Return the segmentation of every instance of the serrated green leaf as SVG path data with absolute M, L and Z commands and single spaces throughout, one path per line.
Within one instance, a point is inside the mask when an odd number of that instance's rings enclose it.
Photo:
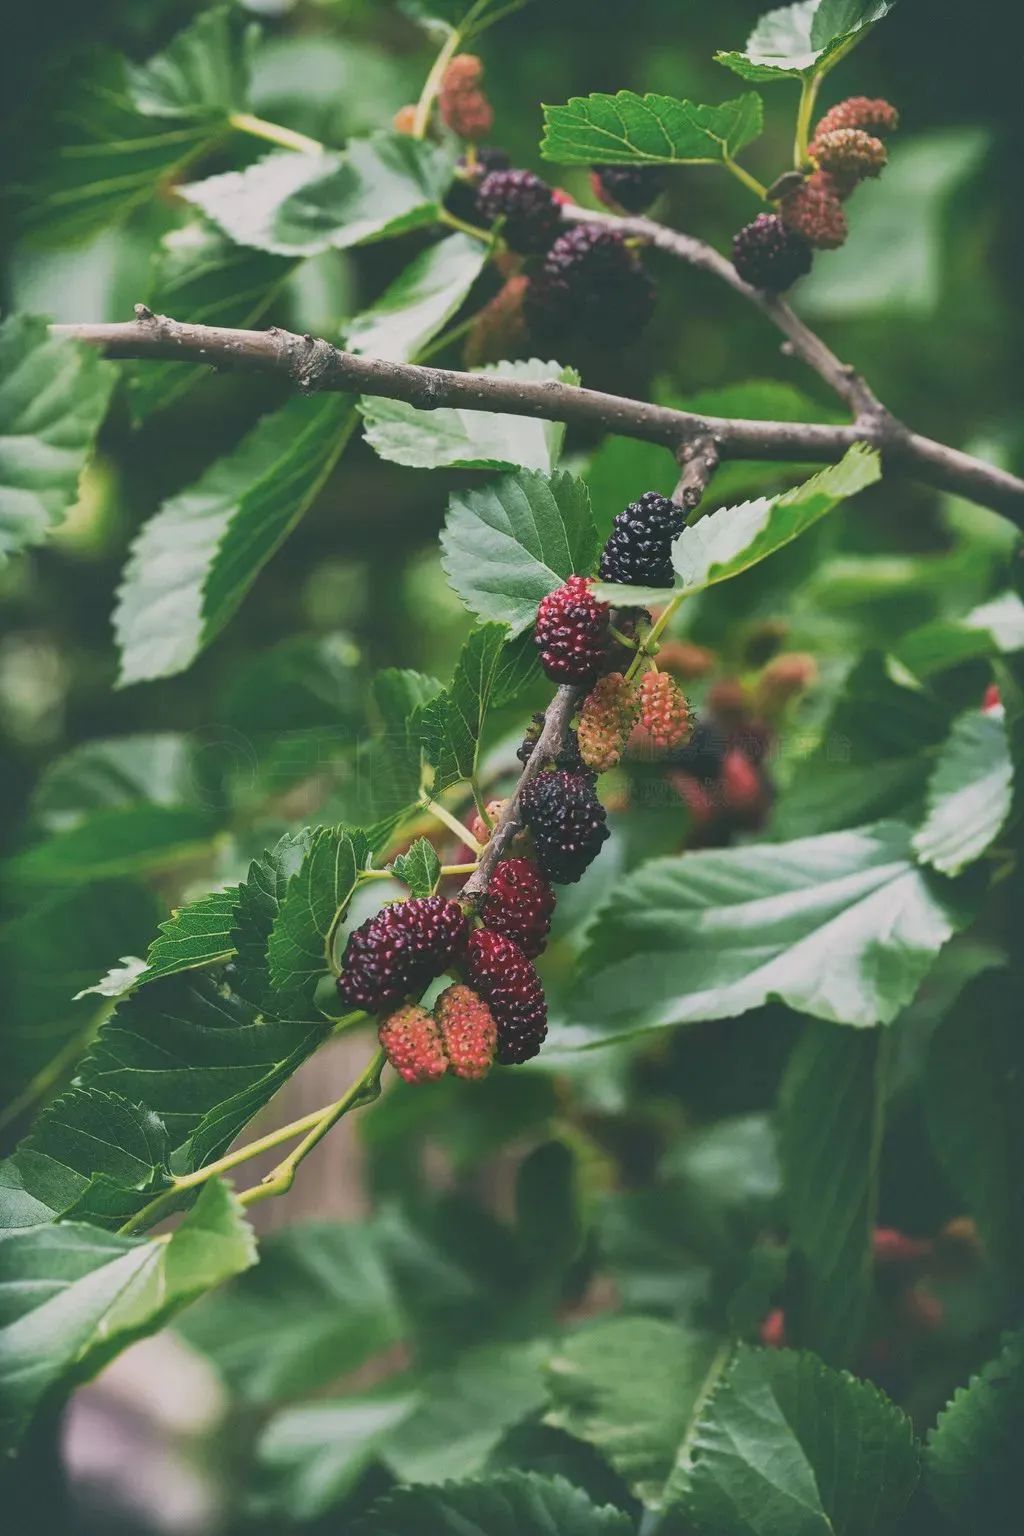
M 220 827 L 211 811 L 185 806 L 164 806 L 139 803 L 95 812 L 86 819 L 15 855 L 5 866 L 6 876 L 16 887 L 42 887 L 78 883 L 166 869 L 209 852 Z
M 412 467 L 433 469 L 457 467 L 465 468 L 534 470 L 549 475 L 558 461 L 565 433 L 564 424 L 484 411 L 450 407 L 429 411 L 419 410 L 405 402 L 377 397 L 363 397 L 360 402 L 367 441 L 382 459 Z M 532 360 L 498 362 L 473 371 L 504 379 L 531 382 L 554 380 L 576 386 L 580 382 L 578 372 L 557 363 Z
M 332 469 L 355 423 L 353 404 L 348 396 L 325 394 L 313 398 L 293 397 L 278 411 L 263 418 L 230 454 L 214 463 L 195 484 L 166 502 L 135 538 L 120 589 L 114 621 L 121 657 L 120 685 L 172 675 L 185 669 L 234 614 L 258 573 L 306 511 Z
M 267 954 L 270 982 L 275 990 L 311 998 L 320 977 L 327 971 L 330 939 L 355 890 L 369 850 L 362 833 L 342 827 L 322 827 L 313 832 L 308 850 L 298 870 L 290 877 L 270 932 Z
M 296 268 L 296 260 L 236 245 L 200 220 L 166 234 L 154 258 L 152 280 L 144 298 L 154 313 L 173 315 L 177 320 L 237 328 L 253 327 L 271 304 L 283 282 Z M 137 422 L 176 401 L 209 372 L 205 368 L 150 361 L 126 364 L 129 404 Z
M 76 499 L 79 478 L 107 409 L 117 371 L 92 348 L 66 338 L 50 337 L 46 320 L 26 315 L 11 315 L 0 324 L 0 566 L 11 553 L 43 542 L 53 526 L 59 523 Z
M 799 0 L 794 4 L 770 11 L 761 17 L 742 52 L 717 52 L 715 59 L 745 79 L 755 81 L 822 76 L 857 42 L 868 27 L 886 15 L 893 7 L 895 0 Z
M 136 979 L 137 985 L 187 971 L 226 962 L 234 953 L 233 933 L 240 892 L 238 887 L 230 887 L 224 890 L 212 892 L 172 912 L 171 916 L 159 925 L 159 936 L 154 939 L 147 952 L 145 969 Z
M 140 1105 L 133 1105 L 116 1094 L 74 1087 L 44 1109 L 32 1131 L 0 1167 L 0 1230 L 29 1226 L 63 1217 L 92 1221 L 102 1226 L 119 1227 L 169 1181 L 167 1132 L 159 1117 Z
M 394 361 L 411 361 L 458 310 L 487 261 L 487 247 L 481 240 L 455 233 L 421 252 L 368 310 L 355 318 L 347 328 L 345 346 L 352 352 Z
M 290 1521 L 312 1521 L 341 1506 L 362 1473 L 371 1462 L 379 1459 L 380 1449 L 388 1434 L 408 1416 L 417 1399 L 410 1393 L 348 1397 L 341 1400 L 308 1403 L 285 1409 L 268 1420 L 256 1448 L 257 1489 L 256 1500 L 259 1511 Z
M 566 1336 L 548 1362 L 549 1384 L 553 1405 L 544 1420 L 597 1447 L 647 1507 L 660 1507 L 668 1478 L 687 1458 L 687 1438 L 695 1414 L 730 1353 L 714 1336 L 655 1318 L 619 1317 L 600 1320 Z
M 236 243 L 287 256 L 308 256 L 331 249 L 342 249 L 393 236 L 435 223 L 453 171 L 453 156 L 440 147 L 396 133 L 382 132 L 351 142 L 345 155 L 273 153 L 241 172 L 233 171 L 180 187 L 179 192 Z
M 842 501 L 878 481 L 881 473 L 878 453 L 862 444 L 854 444 L 840 462 L 820 472 L 803 484 L 774 497 L 758 499 L 738 507 L 721 508 L 684 530 L 673 546 L 673 564 L 678 578 L 673 590 L 689 594 L 739 575 L 803 534 Z M 665 589 L 630 588 L 635 603 L 665 601 Z M 594 591 L 606 600 L 623 602 L 625 589 L 610 583 L 599 583 Z
M 859 1361 L 873 1292 L 872 1232 L 875 1224 L 885 1096 L 885 1043 L 881 1031 L 850 1031 L 809 1024 L 790 1061 L 779 1094 L 779 1142 L 791 1247 L 791 1297 L 786 1306 L 787 1339 L 815 1351 L 831 1365 L 850 1365 Z
M 436 888 L 440 875 L 441 864 L 434 846 L 424 837 L 415 840 L 408 850 L 394 860 L 391 868 L 395 876 L 405 884 L 413 897 L 425 897 L 431 895 Z
M 1024 603 L 1016 592 L 1008 591 L 979 605 L 960 618 L 938 619 L 910 631 L 896 644 L 895 654 L 907 668 L 921 678 L 927 678 L 966 661 L 1011 653 L 1024 649 Z
M 578 1017 L 589 1021 L 580 1038 L 600 1038 L 704 1019 L 732 1017 L 773 999 L 822 1019 L 865 1027 L 890 1022 L 912 998 L 940 948 L 968 915 L 955 887 L 931 878 L 914 863 L 909 829 L 891 821 L 786 843 L 696 853 L 650 861 L 624 879 L 594 922 L 580 966 L 582 980 L 575 1002 Z
M 918 858 L 948 875 L 956 875 L 980 857 L 995 840 L 1011 811 L 1014 773 L 1004 715 L 999 711 L 970 710 L 958 717 L 934 767 L 928 784 L 926 816 L 913 841 Z
M 561 1477 L 546 1478 L 533 1474 L 513 1473 L 477 1482 L 447 1484 L 443 1487 L 400 1489 L 384 1497 L 357 1526 L 357 1536 L 423 1536 L 427 1530 L 431 1536 L 631 1536 L 634 1526 L 628 1515 L 610 1506 L 595 1506 L 584 1493 Z
M 918 1478 L 918 1458 L 910 1422 L 874 1385 L 828 1368 L 812 1355 L 778 1350 L 754 1350 L 742 1344 L 704 1411 L 694 1439 L 694 1463 L 682 1508 L 704 1536 L 829 1536 L 840 1530 L 847 1536 L 877 1536 L 903 1511 Z
M 259 1404 L 312 1392 L 403 1339 L 407 1325 L 372 1227 L 356 1223 L 307 1222 L 270 1234 L 262 1246 L 260 1267 L 190 1313 L 180 1328 L 191 1345 L 208 1356 L 236 1396 L 246 1403 Z
M 954 1395 L 928 1436 L 924 1461 L 926 1487 L 937 1507 L 963 1531 L 1012 1531 L 1020 1509 L 1019 1426 L 1024 1419 L 1024 1332 L 1007 1336 L 999 1355 Z
M 597 540 L 587 490 L 583 482 L 562 471 L 549 476 L 523 470 L 482 488 L 452 496 L 442 538 L 442 564 L 449 581 L 468 609 L 483 620 L 495 620 L 508 624 L 513 638 L 533 624 L 539 601 L 574 573 L 589 574 L 597 559 Z
M 173 39 L 164 51 L 129 72 L 130 93 L 138 109 L 149 116 L 211 118 L 224 121 L 231 113 L 247 105 L 252 56 L 259 30 L 245 23 L 228 6 L 220 6 L 199 15 Z
M 1019 985 L 1011 974 L 997 970 L 975 978 L 934 1032 L 924 1077 L 924 1103 L 932 1145 L 950 1183 L 971 1212 L 988 1247 L 1019 1283 L 1024 1274 L 1024 1189 L 1020 1177 L 1024 1148 L 1024 1126 L 1020 1113 L 1020 1084 L 1024 1077 L 1024 1037 L 1020 1028 Z
M 754 91 L 714 107 L 666 96 L 622 90 L 613 95 L 598 93 L 570 99 L 566 106 L 544 106 L 545 136 L 540 147 L 543 158 L 563 164 L 661 164 L 714 163 L 730 159 L 761 133 L 763 116 L 761 97 Z
M 430 788 L 435 795 L 461 780 L 471 780 L 476 778 L 480 739 L 501 663 L 507 632 L 505 624 L 489 623 L 480 626 L 469 636 L 460 654 L 451 685 L 427 704 L 420 718 L 420 736 L 424 761 L 433 771 Z
M 6 1449 L 18 1443 L 40 1405 L 59 1402 L 72 1387 L 91 1378 L 128 1344 L 158 1331 L 171 1317 L 198 1296 L 250 1266 L 255 1261 L 254 1239 L 235 1198 L 219 1180 L 208 1182 L 193 1209 L 173 1233 L 147 1242 L 104 1233 L 94 1226 L 70 1222 L 0 1235 L 0 1437 Z

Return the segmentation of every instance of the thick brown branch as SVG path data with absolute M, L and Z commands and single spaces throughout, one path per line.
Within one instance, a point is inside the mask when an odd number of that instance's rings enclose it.
M 719 418 L 681 411 L 550 380 L 528 381 L 399 363 L 353 355 L 325 341 L 276 329 L 253 331 L 196 325 L 154 315 L 140 306 L 135 322 L 53 326 L 52 331 L 95 345 L 114 358 L 174 360 L 223 368 L 253 369 L 281 374 L 303 389 L 348 391 L 402 400 L 422 410 L 456 406 L 571 423 L 664 444 L 676 452 L 689 443 L 711 438 L 719 457 L 826 463 L 837 461 L 854 442 L 865 441 L 879 448 L 888 466 L 1024 521 L 1024 481 L 899 427 L 885 414 L 868 414 L 853 425 L 843 426 Z

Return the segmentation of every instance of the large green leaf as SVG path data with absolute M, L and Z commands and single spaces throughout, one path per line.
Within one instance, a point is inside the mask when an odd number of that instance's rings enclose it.
M 403 402 L 379 397 L 364 397 L 359 403 L 366 425 L 366 439 L 382 459 L 417 468 L 441 468 L 522 469 L 550 473 L 559 459 L 565 431 L 564 424 L 478 410 L 453 407 L 424 411 Z M 503 379 L 533 382 L 552 380 L 577 385 L 580 377 L 575 370 L 556 363 L 533 360 L 502 361 L 473 371 Z
M 755 91 L 714 107 L 666 96 L 622 90 L 613 95 L 597 93 L 570 99 L 565 106 L 544 106 L 545 136 L 540 147 L 543 158 L 559 163 L 658 164 L 714 163 L 729 159 L 761 133 L 763 117 L 762 100 Z
M 119 1237 L 77 1222 L 0 1235 L 0 1436 L 6 1448 L 20 1439 L 39 1405 L 57 1401 L 78 1383 L 89 1379 L 129 1343 L 156 1332 L 191 1300 L 254 1263 L 254 1240 L 238 1205 L 224 1185 L 215 1180 L 206 1185 L 193 1210 L 171 1235 L 147 1241 Z
M 589 930 L 575 1005 L 576 1017 L 589 1021 L 580 1038 L 598 1038 L 697 1020 L 732 1017 L 773 999 L 827 1021 L 864 1026 L 890 1022 L 911 999 L 938 952 L 966 916 L 951 885 L 926 874 L 913 861 L 909 828 L 883 821 L 873 826 L 785 843 L 695 853 L 649 861 L 622 881 Z
M 589 574 L 597 558 L 597 540 L 586 487 L 581 481 L 562 471 L 549 476 L 524 470 L 476 490 L 453 495 L 442 539 L 442 564 L 450 583 L 468 608 L 480 618 L 507 623 L 514 637 L 533 623 L 539 601 L 574 573 Z
M 353 352 L 400 362 L 412 360 L 458 310 L 487 261 L 487 246 L 480 240 L 456 233 L 422 251 L 369 309 L 354 319 L 347 328 L 346 347 Z
M 549 1386 L 553 1404 L 545 1420 L 594 1445 L 648 1507 L 660 1506 L 668 1478 L 688 1458 L 688 1438 L 699 1407 L 728 1357 L 728 1347 L 707 1333 L 697 1332 L 657 1318 L 621 1317 L 600 1320 L 566 1336 L 549 1362 Z
M 239 246 L 225 238 L 219 231 L 198 220 L 166 235 L 155 257 L 151 284 L 145 296 L 149 306 L 155 313 L 172 315 L 180 321 L 241 328 L 253 327 L 272 302 L 282 282 L 295 270 L 296 260 Z M 209 371 L 203 368 L 148 361 L 127 365 L 129 400 L 134 417 L 139 420 L 177 400 Z
M 352 142 L 344 155 L 275 153 L 240 172 L 233 171 L 182 187 L 181 194 L 237 243 L 286 256 L 307 256 L 333 248 L 339 250 L 435 223 L 452 174 L 452 159 L 448 151 L 402 134 L 383 132 Z
M 54 834 L 87 822 L 92 813 L 143 804 L 180 808 L 196 798 L 197 766 L 188 737 L 174 732 L 158 732 L 88 740 L 46 765 L 33 790 L 30 822 Z
M 318 980 L 328 969 L 330 940 L 356 888 L 360 872 L 366 861 L 368 847 L 362 833 L 339 827 L 316 829 L 300 868 L 291 876 L 271 930 L 267 954 L 270 979 L 275 990 L 311 997 Z
M 903 1511 L 918 1478 L 918 1458 L 910 1421 L 870 1383 L 830 1369 L 810 1354 L 741 1347 L 707 1406 L 695 1434 L 693 1468 L 683 1507 L 703 1536 L 834 1536 L 877 1536 Z
M 742 52 L 719 52 L 714 57 L 746 80 L 767 81 L 789 77 L 797 78 L 823 75 L 858 41 L 866 28 L 886 15 L 893 7 L 895 0 L 797 0 L 797 3 L 768 12 L 759 19 Z
M 918 677 L 925 678 L 966 661 L 1015 652 L 1024 649 L 1024 603 L 1015 591 L 1008 591 L 979 605 L 960 618 L 938 619 L 910 631 L 897 644 L 895 652 L 900 661 Z
M 191 1345 L 208 1355 L 234 1394 L 247 1403 L 265 1403 L 314 1391 L 404 1338 L 407 1325 L 373 1229 L 367 1225 L 318 1222 L 296 1225 L 269 1235 L 262 1247 L 260 1267 L 191 1313 L 180 1327 Z
M 859 1361 L 873 1288 L 872 1232 L 875 1222 L 884 1113 L 886 1040 L 881 1031 L 840 1030 L 816 1023 L 808 1026 L 790 1061 L 780 1092 L 779 1141 L 791 1249 L 792 1295 L 786 1310 L 787 1336 L 792 1343 L 811 1348 L 831 1365 L 850 1365 Z
M 1020 1085 L 1024 1077 L 1024 1034 L 1021 1030 L 1019 983 L 1011 973 L 995 971 L 973 980 L 933 1035 L 924 1078 L 925 1111 L 933 1146 L 952 1187 L 973 1215 L 988 1247 L 1019 1281 L 1024 1275 L 1024 1186 L 1019 1175 L 1024 1157 L 1024 1125 L 1020 1111 Z
M 546 1478 L 532 1474 L 512 1473 L 478 1482 L 454 1483 L 438 1488 L 400 1489 L 384 1497 L 357 1526 L 357 1536 L 453 1536 L 632 1536 L 633 1524 L 629 1516 L 610 1506 L 596 1507 L 582 1491 L 560 1477 Z
M 936 1506 L 964 1532 L 1010 1532 L 1018 1521 L 1020 1509 L 1020 1426 L 1024 1419 L 1024 1332 L 1008 1336 L 999 1355 L 952 1398 L 928 1438 L 924 1461 L 926 1486 Z
M 107 407 L 117 371 L 92 348 L 67 339 L 51 337 L 44 319 L 16 314 L 0 323 L 0 566 L 8 554 L 43 541 L 76 499 L 79 476 L 89 456 Z
M 348 1396 L 341 1400 L 307 1403 L 285 1409 L 268 1420 L 257 1445 L 257 1501 L 260 1510 L 288 1521 L 312 1521 L 341 1506 L 359 1477 L 371 1462 L 379 1459 L 381 1448 L 391 1430 L 407 1417 L 416 1400 L 411 1394 Z
M 739 575 L 800 536 L 843 501 L 880 479 L 879 454 L 862 444 L 854 444 L 839 463 L 824 470 L 801 485 L 776 496 L 718 510 L 684 530 L 673 546 L 673 563 L 677 577 L 674 590 L 689 594 Z M 665 601 L 667 591 L 655 588 L 625 588 L 601 582 L 595 591 L 606 600 L 624 602 L 626 591 L 632 592 L 634 603 Z
M 330 473 L 356 420 L 350 397 L 326 393 L 312 398 L 294 397 L 276 412 L 263 418 L 230 454 L 214 463 L 195 484 L 167 501 L 137 535 L 124 573 L 114 620 L 121 653 L 121 685 L 172 675 L 185 669 L 234 614 L 259 571 L 303 515 Z
M 481 735 L 502 660 L 507 631 L 503 624 L 487 623 L 474 630 L 463 647 L 450 685 L 426 705 L 420 723 L 423 760 L 433 771 L 430 786 L 435 794 L 462 780 L 472 780 L 476 776 Z
M 913 841 L 917 857 L 948 875 L 955 875 L 980 857 L 996 838 L 1010 813 L 1014 776 L 1005 719 L 1001 712 L 972 710 L 958 717 L 929 779 L 926 816 Z
M 142 803 L 93 812 L 86 820 L 59 832 L 15 855 L 5 866 L 6 876 L 14 886 L 35 888 L 77 883 L 167 869 L 210 853 L 219 828 L 213 812 L 191 806 L 148 805 Z
M 245 107 L 252 33 L 222 8 L 200 16 L 172 41 L 166 52 L 133 70 L 120 56 L 101 54 L 88 72 L 81 74 L 54 116 L 54 142 L 42 150 L 39 166 L 25 200 L 22 224 L 29 231 L 61 245 L 84 238 L 152 198 L 159 182 L 176 176 L 225 132 L 231 112 Z

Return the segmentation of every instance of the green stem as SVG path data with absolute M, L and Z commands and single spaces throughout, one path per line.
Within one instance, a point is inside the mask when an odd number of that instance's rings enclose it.
M 438 223 L 456 231 L 461 232 L 484 243 L 490 243 L 492 239 L 492 232 L 473 225 L 458 218 L 442 207 L 438 215 Z M 500 246 L 500 242 L 495 242 L 496 246 Z
M 237 130 L 285 148 L 308 154 L 324 153 L 325 146 L 320 142 L 308 136 L 245 112 L 237 112 L 230 115 L 228 119 L 229 125 Z
M 736 178 L 762 201 L 767 201 L 767 187 L 730 157 L 725 156 L 724 161 L 725 166 Z
M 794 164 L 799 170 L 807 160 L 811 119 L 813 115 L 817 97 L 823 77 L 819 73 L 803 79 L 797 115 L 794 146 Z
M 680 592 L 670 599 L 639 648 L 626 674 L 626 681 L 632 680 L 641 665 L 652 651 L 660 637 L 683 601 L 685 593 Z
M 412 129 L 412 136 L 418 139 L 424 139 L 429 125 L 431 110 L 442 83 L 447 68 L 462 42 L 462 30 L 455 28 L 438 54 L 424 84 L 415 111 Z
M 462 843 L 478 856 L 483 852 L 482 846 L 466 827 L 455 817 L 442 806 L 427 796 L 422 802 L 423 808 L 428 811 L 438 820 L 457 836 Z
M 479 867 L 478 862 L 446 865 L 441 866 L 440 873 L 441 877 L 466 876 L 473 874 Z
M 420 350 L 416 358 L 417 362 L 421 363 L 443 351 L 449 346 L 467 333 L 475 323 L 477 317 L 475 313 L 458 324 L 450 328 Z
M 360 1076 L 339 1100 L 323 1110 L 298 1146 L 259 1184 L 239 1194 L 238 1199 L 244 1207 L 266 1198 L 287 1192 L 292 1186 L 298 1166 L 339 1121 L 351 1110 L 374 1101 L 380 1094 L 380 1080 L 386 1061 L 385 1051 L 379 1049 Z

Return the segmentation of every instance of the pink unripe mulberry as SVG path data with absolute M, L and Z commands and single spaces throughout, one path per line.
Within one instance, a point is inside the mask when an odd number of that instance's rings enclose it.
M 663 749 L 675 747 L 687 739 L 691 731 L 691 721 L 688 703 L 674 679 L 667 673 L 650 671 L 644 675 L 640 687 L 640 722 L 654 746 Z
M 838 186 L 825 170 L 817 170 L 807 177 L 801 187 L 784 197 L 780 205 L 780 214 L 787 226 L 802 236 L 812 246 L 822 249 L 835 249 L 844 244 L 849 232 Z
M 465 985 L 455 983 L 442 993 L 435 1004 L 434 1014 L 451 1071 L 461 1078 L 477 1080 L 486 1076 L 494 1060 L 497 1043 L 497 1025 L 491 1010 L 480 996 Z
M 816 126 L 815 133 L 816 138 L 837 130 L 858 129 L 874 135 L 882 135 L 896 130 L 899 125 L 899 115 L 896 108 L 883 99 L 855 96 L 842 101 L 825 113 Z
M 637 717 L 639 706 L 638 692 L 621 672 L 613 672 L 600 678 L 582 706 L 577 732 L 580 754 L 585 764 L 598 773 L 608 771 L 618 763 Z
M 380 1042 L 391 1065 L 406 1082 L 412 1084 L 435 1081 L 444 1075 L 449 1066 L 439 1025 L 425 1009 L 414 1004 L 399 1009 L 381 1022 L 378 1033 Z

